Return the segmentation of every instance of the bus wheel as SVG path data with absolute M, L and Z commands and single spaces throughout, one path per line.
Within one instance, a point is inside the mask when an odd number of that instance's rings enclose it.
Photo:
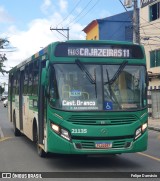
M 44 158 L 45 156 L 46 158 L 46 153 L 37 143 L 37 151 L 39 156 Z
M 42 149 L 38 143 L 39 141 L 38 140 L 38 136 L 37 127 L 35 130 L 35 138 L 36 136 L 35 140 L 37 148 L 37 152 L 39 156 L 44 158 L 45 156 L 46 158 L 46 152 Z
M 14 112 L 13 119 L 13 127 L 14 135 L 16 136 L 20 136 L 21 134 L 20 130 L 18 128 L 17 130 L 16 123 L 16 116 Z

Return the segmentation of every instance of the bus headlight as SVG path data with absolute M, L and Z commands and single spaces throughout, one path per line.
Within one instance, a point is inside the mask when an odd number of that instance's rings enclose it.
M 51 123 L 51 127 L 53 131 L 65 139 L 69 141 L 71 141 L 71 139 L 69 131 L 68 131 L 65 129 L 60 127 L 60 126 L 53 123 Z
M 145 123 L 140 127 L 136 130 L 135 135 L 135 140 L 138 138 L 144 133 L 148 126 L 147 122 Z
M 142 125 L 142 132 L 143 132 L 147 129 L 148 125 L 149 124 L 145 123 Z
M 59 134 L 60 132 L 60 127 L 58 125 L 51 123 L 51 127 L 55 132 Z

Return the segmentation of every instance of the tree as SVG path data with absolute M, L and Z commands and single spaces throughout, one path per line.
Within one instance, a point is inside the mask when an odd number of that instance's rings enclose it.
M 4 91 L 5 89 L 1 86 L 0 87 L 0 96 Z
M 9 72 L 4 69 L 5 68 L 4 63 L 7 59 L 6 56 L 6 54 L 0 51 L 0 73 L 5 74 L 3 73 L 7 73 Z M 6 39 L 0 38 L 0 50 L 5 50 L 8 45 L 9 45 L 9 41 Z

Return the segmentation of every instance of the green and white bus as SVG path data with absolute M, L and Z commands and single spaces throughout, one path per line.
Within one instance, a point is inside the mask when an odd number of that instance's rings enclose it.
M 15 137 L 22 133 L 37 144 L 38 154 L 43 157 L 46 153 L 75 154 L 87 155 L 90 154 L 116 154 L 143 151 L 147 149 L 148 131 L 147 92 L 148 78 L 146 68 L 146 60 L 144 50 L 142 46 L 136 44 L 125 42 L 73 40 L 75 41 L 58 42 L 52 43 L 12 69 L 9 74 L 9 100 L 8 107 L 10 120 L 13 124 Z

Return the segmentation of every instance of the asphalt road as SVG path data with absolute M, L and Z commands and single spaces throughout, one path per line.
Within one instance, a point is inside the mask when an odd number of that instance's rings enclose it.
M 109 155 L 97 156 L 80 157 L 74 156 L 56 155 L 50 155 L 46 158 L 40 158 L 37 154 L 35 145 L 27 138 L 24 136 L 19 137 L 15 137 L 13 133 L 12 124 L 9 122 L 7 114 L 7 108 L 3 108 L 2 103 L 0 103 L 0 165 L 0 172 L 53 172 L 63 172 L 59 174 L 63 174 L 65 172 L 74 172 L 82 174 L 80 177 L 85 177 L 85 171 L 87 178 L 87 173 L 92 172 L 96 178 L 96 173 L 103 172 L 105 173 L 110 172 L 114 172 L 116 176 L 120 172 L 129 172 L 133 173 L 138 172 L 150 172 L 154 173 L 156 172 L 160 172 L 160 132 L 153 131 L 149 130 L 149 141 L 148 150 L 142 153 L 134 153 L 124 154 L 116 156 Z M 59 178 L 55 180 L 76 180 L 71 178 L 70 178 Z M 87 180 L 93 180 L 106 180 L 106 178 L 97 179 L 89 178 Z M 85 180 L 87 179 L 82 178 L 76 179 L 81 180 Z M 123 178 L 122 180 L 129 180 Z M 115 180 L 114 178 L 109 180 Z

